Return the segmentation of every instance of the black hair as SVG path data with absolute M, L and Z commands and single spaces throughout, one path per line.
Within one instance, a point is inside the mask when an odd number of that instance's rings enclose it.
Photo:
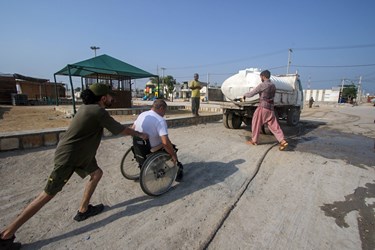
M 268 79 L 270 79 L 271 74 L 270 71 L 266 70 L 265 70 L 261 72 L 260 75 L 266 77 Z
M 81 98 L 84 104 L 96 104 L 100 101 L 101 97 L 102 96 L 96 96 L 90 89 L 86 89 L 81 92 Z
M 156 99 L 153 104 L 153 108 L 157 109 L 164 108 L 164 110 L 167 106 L 166 102 L 164 100 L 160 99 Z

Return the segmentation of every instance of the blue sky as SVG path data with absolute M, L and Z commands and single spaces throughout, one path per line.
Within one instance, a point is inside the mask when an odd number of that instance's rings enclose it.
M 264 69 L 270 69 L 273 74 L 283 74 L 287 72 L 288 50 L 292 49 L 289 73 L 299 72 L 304 87 L 319 88 L 330 88 L 341 84 L 342 79 L 357 84 L 362 75 L 362 86 L 366 91 L 375 94 L 375 0 L 354 0 L 265 0 L 261 1 L 243 0 L 191 0 L 187 1 L 169 0 L 108 0 L 104 1 L 68 0 L 62 1 L 40 0 L 27 1 L 13 0 L 1 0 L 0 5 L 0 73 L 16 73 L 53 80 L 53 74 L 68 64 L 88 59 L 94 56 L 94 51 L 89 46 L 98 46 L 97 55 L 106 54 L 153 73 L 162 75 L 161 67 L 165 68 L 164 74 L 173 76 L 180 82 L 192 79 L 195 72 L 199 73 L 201 80 L 220 85 L 225 79 L 243 69 L 253 67 Z M 147 79 L 135 81 L 140 89 Z M 66 78 L 58 76 L 57 81 L 67 81 Z M 73 79 L 78 84 L 80 79 Z

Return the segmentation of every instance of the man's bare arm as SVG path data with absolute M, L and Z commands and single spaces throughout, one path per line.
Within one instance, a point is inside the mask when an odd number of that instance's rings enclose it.
M 161 136 L 162 143 L 164 148 L 167 152 L 169 154 L 170 154 L 174 163 L 177 163 L 178 160 L 172 144 L 168 136 L 169 135 L 163 135 L 165 136 Z
M 127 127 L 120 133 L 124 135 L 129 135 L 139 137 L 143 139 L 143 140 L 147 140 L 148 138 L 148 134 L 139 132 L 129 127 Z

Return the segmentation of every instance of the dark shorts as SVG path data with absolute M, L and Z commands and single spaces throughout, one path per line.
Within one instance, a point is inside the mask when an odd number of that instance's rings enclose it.
M 49 177 L 46 185 L 44 190 L 47 194 L 51 195 L 55 195 L 60 191 L 61 191 L 64 186 L 73 174 L 74 172 L 78 174 L 81 178 L 84 178 L 92 173 L 98 169 L 100 168 L 97 164 L 96 159 L 92 159 L 94 160 L 89 164 L 83 167 L 70 166 L 66 165 L 55 165 L 55 166 L 52 172 Z

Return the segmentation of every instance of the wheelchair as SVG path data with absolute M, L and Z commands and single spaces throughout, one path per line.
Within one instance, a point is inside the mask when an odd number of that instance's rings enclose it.
M 171 187 L 176 178 L 179 167 L 173 163 L 170 155 L 162 149 L 155 152 L 150 151 L 151 148 L 149 142 L 137 137 L 133 137 L 133 145 L 127 150 L 122 158 L 120 167 L 122 175 L 127 179 L 132 180 L 139 180 L 141 188 L 147 195 L 154 196 L 158 196 L 167 192 Z M 177 153 L 177 148 L 174 149 Z

